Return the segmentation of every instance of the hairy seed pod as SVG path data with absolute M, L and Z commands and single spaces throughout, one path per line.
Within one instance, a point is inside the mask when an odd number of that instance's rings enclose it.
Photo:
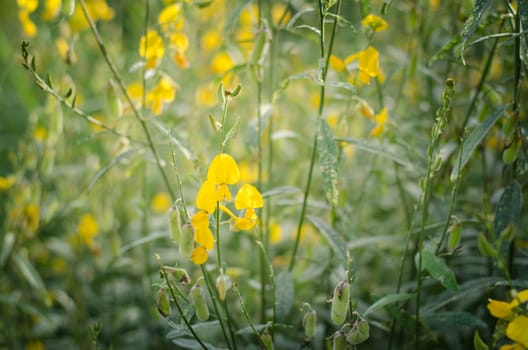
M 227 291 L 231 286 L 231 281 L 229 277 L 223 274 L 221 274 L 216 280 L 216 286 L 220 300 L 223 301 L 225 300 Z
M 183 284 L 187 284 L 190 282 L 190 278 L 186 270 L 185 269 L 168 266 L 163 266 L 164 271 L 165 271 L 171 280 L 176 283 Z
M 157 301 L 157 309 L 160 315 L 165 318 L 171 315 L 171 310 L 170 301 L 168 296 L 163 288 L 160 288 L 158 292 L 156 297 Z
M 62 0 L 61 9 L 63 14 L 69 17 L 70 16 L 72 15 L 75 9 L 75 0 Z
M 352 327 L 346 334 L 346 338 L 348 343 L 355 345 L 359 344 L 367 340 L 370 334 L 368 321 L 362 318 L 355 321 Z
M 178 241 L 179 243 L 182 228 L 181 227 L 181 223 L 179 210 L 174 206 L 171 206 L 168 212 L 169 225 L 170 231 L 170 236 L 172 241 L 177 243 Z
M 180 256 L 184 258 L 188 258 L 191 254 L 194 248 L 194 230 L 191 223 L 187 223 L 183 225 L 180 233 L 179 246 L 179 252 Z
M 331 315 L 332 322 L 336 324 L 341 324 L 345 321 L 348 310 L 350 294 L 350 285 L 345 281 L 340 281 L 335 287 L 333 296 L 332 300 Z
M 346 339 L 345 334 L 342 333 L 342 332 L 338 332 L 334 334 L 333 339 L 332 350 L 346 350 Z
M 316 321 L 317 315 L 315 310 L 311 309 L 305 312 L 303 319 L 303 327 L 305 331 L 305 334 L 308 339 L 310 339 L 315 335 Z
M 203 287 L 197 282 L 191 289 L 190 294 L 191 292 L 191 298 L 195 308 L 195 312 L 198 320 L 202 321 L 206 321 L 209 317 L 209 311 Z
M 260 337 L 265 346 L 265 350 L 273 350 L 274 348 L 273 344 L 273 340 L 271 336 L 268 331 L 264 331 L 264 332 L 260 334 Z
M 461 225 L 457 223 L 451 226 L 449 230 L 449 236 L 448 243 L 447 245 L 449 250 L 453 250 L 457 247 L 460 242 L 461 234 Z

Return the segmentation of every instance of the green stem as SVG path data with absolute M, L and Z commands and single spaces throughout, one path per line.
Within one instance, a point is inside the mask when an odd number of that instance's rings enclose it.
M 259 343 L 262 347 L 262 349 L 267 349 L 266 345 L 262 339 L 255 326 L 246 309 L 243 301 L 240 292 L 235 284 L 233 287 L 233 289 L 237 295 L 238 296 L 241 309 L 256 337 Z
M 266 252 L 266 250 L 265 246 L 262 242 L 258 241 L 255 243 L 259 246 L 261 253 L 264 257 L 267 264 L 267 266 L 269 270 L 269 276 L 271 284 L 271 293 L 270 293 L 272 297 L 272 316 L 271 333 L 272 337 L 273 337 L 275 325 L 276 323 L 276 311 L 275 292 L 276 288 L 275 283 L 275 278 L 273 266 Z
M 319 1 L 320 19 L 320 58 L 326 60 L 321 75 L 322 83 L 320 93 L 320 98 L 317 119 L 317 129 L 322 118 L 325 96 L 325 83 L 334 41 L 335 35 L 337 28 L 338 17 L 341 5 L 341 1 L 337 0 L 337 10 L 333 22 L 333 26 L 329 44 L 328 53 L 325 55 L 325 20 L 326 16 L 323 1 Z M 316 131 L 313 142 L 312 151 L 306 185 L 304 193 L 300 216 L 297 228 L 296 237 L 289 266 L 289 271 L 292 271 L 295 265 L 297 251 L 299 246 L 303 223 L 305 218 L 307 205 L 311 184 L 317 151 L 318 141 L 318 131 Z
M 152 139 L 149 129 L 142 114 L 135 105 L 131 97 L 128 93 L 125 84 L 115 66 L 107 51 L 93 20 L 87 10 L 85 0 L 79 0 L 83 12 L 105 61 L 122 92 L 126 99 L 142 129 L 147 139 L 147 143 L 156 161 L 157 166 L 159 170 L 163 180 L 172 199 L 177 198 L 169 180 L 161 161 L 160 157 Z

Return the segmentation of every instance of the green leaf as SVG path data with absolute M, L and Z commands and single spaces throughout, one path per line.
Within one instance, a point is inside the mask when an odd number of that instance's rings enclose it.
M 528 70 L 528 1 L 519 1 L 517 2 L 521 25 L 522 29 L 522 37 L 524 37 L 525 43 L 525 57 L 524 61 L 526 69 Z
M 15 243 L 16 241 L 16 237 L 14 233 L 10 232 L 5 234 L 0 255 L 0 268 L 2 268 L 6 262 L 12 251 Z
M 291 194 L 297 194 L 302 193 L 302 190 L 296 187 L 290 186 L 279 186 L 281 187 L 276 187 L 266 191 L 262 193 L 263 198 L 274 197 L 280 197 Z
M 277 319 L 280 321 L 284 321 L 290 311 L 293 304 L 295 291 L 294 290 L 293 276 L 287 271 L 283 271 L 277 275 L 275 282 L 275 291 L 276 313 Z
M 508 106 L 502 106 L 490 115 L 481 123 L 474 129 L 470 133 L 465 140 L 462 147 L 462 154 L 459 162 L 457 156 L 451 175 L 451 181 L 455 181 L 459 173 L 464 167 L 467 163 L 471 157 L 474 151 L 484 138 L 496 122 L 503 114 L 507 107 Z
M 312 215 L 308 215 L 307 217 L 312 223 L 326 239 L 328 243 L 337 255 L 338 258 L 342 261 L 346 261 L 346 244 L 344 241 L 336 231 L 321 219 L 317 217 Z
M 478 331 L 479 330 L 475 330 L 473 341 L 474 349 L 477 350 L 489 350 L 489 348 L 486 343 L 482 340 Z
M 229 140 L 235 137 L 238 133 L 238 131 L 240 123 L 240 119 L 238 118 L 233 125 L 227 132 L 225 135 L 222 145 L 225 146 Z
M 338 184 L 338 161 L 337 163 L 338 152 L 337 145 L 331 129 L 326 120 L 320 118 L 318 137 L 319 146 L 318 149 L 319 161 L 322 172 L 324 189 L 328 202 L 335 207 L 338 203 L 339 192 L 337 184 Z
M 515 224 L 519 221 L 522 203 L 522 196 L 520 184 L 514 180 L 505 188 L 500 198 L 496 208 L 494 223 L 494 230 L 496 237 L 510 224 Z
M 463 55 L 466 43 L 476 30 L 479 23 L 485 11 L 490 7 L 492 0 L 477 0 L 475 5 L 472 10 L 471 14 L 466 21 L 460 35 L 462 39 L 462 47 L 461 56 L 463 64 L 465 64 Z
M 425 270 L 428 271 L 431 276 L 442 284 L 446 288 L 450 290 L 457 290 L 457 284 L 455 276 L 453 272 L 445 263 L 445 262 L 435 255 L 434 253 L 427 250 L 422 250 L 422 265 Z
M 448 311 L 444 312 L 438 312 L 424 316 L 424 321 L 429 324 L 440 326 L 446 326 L 450 328 L 457 327 L 468 327 L 472 328 L 479 327 L 485 328 L 487 327 L 486 323 L 476 316 L 468 312 L 460 311 Z
M 27 259 L 19 254 L 15 254 L 14 261 L 17 267 L 21 273 L 30 285 L 34 288 L 41 291 L 45 291 L 46 289 L 45 285 L 40 275 L 37 271 Z
M 133 148 L 119 154 L 119 155 L 115 157 L 106 165 L 97 172 L 92 179 L 89 184 L 87 190 L 89 192 L 100 178 L 103 176 L 111 169 L 122 161 L 128 158 L 133 155 L 141 149 L 133 149 Z
M 151 242 L 162 238 L 167 238 L 167 234 L 166 232 L 158 233 L 160 232 L 143 237 L 142 237 L 127 244 L 121 247 L 118 254 L 120 256 L 133 249 L 137 247 Z
M 415 168 L 415 165 L 401 155 L 395 152 L 390 149 L 390 145 L 384 144 L 377 141 L 366 140 L 353 137 L 348 137 L 344 138 L 337 138 L 336 141 L 343 142 L 354 145 L 358 149 L 374 154 L 386 157 L 403 166 L 413 169 Z
M 400 293 L 396 294 L 390 294 L 385 296 L 378 300 L 373 304 L 365 311 L 363 315 L 366 317 L 367 316 L 371 313 L 385 307 L 386 306 L 395 303 L 409 300 L 412 296 L 413 298 L 413 294 L 407 293 Z

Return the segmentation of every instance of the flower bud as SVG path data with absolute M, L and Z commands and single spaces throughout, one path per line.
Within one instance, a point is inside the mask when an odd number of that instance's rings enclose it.
M 180 233 L 179 246 L 179 252 L 180 256 L 186 258 L 190 256 L 194 248 L 194 230 L 191 223 L 187 223 L 183 225 Z
M 216 280 L 216 286 L 219 296 L 220 301 L 224 301 L 226 297 L 227 290 L 231 287 L 231 281 L 229 277 L 223 274 L 221 274 Z
M 190 294 L 191 292 L 191 298 L 195 308 L 195 312 L 198 320 L 202 321 L 206 321 L 209 317 L 209 311 L 208 306 L 206 300 L 205 293 L 203 288 L 198 281 L 191 289 Z
M 156 298 L 157 300 L 157 309 L 160 315 L 165 318 L 169 316 L 170 316 L 171 312 L 170 300 L 164 289 L 163 288 L 158 291 Z
M 312 309 L 305 311 L 305 313 L 303 319 L 303 327 L 305 331 L 305 334 L 308 339 L 311 339 L 315 334 L 316 319 L 317 317 L 316 311 Z
M 336 324 L 342 324 L 345 320 L 348 310 L 350 294 L 350 285 L 345 281 L 340 281 L 335 287 L 333 296 L 332 300 L 331 315 L 332 322 Z

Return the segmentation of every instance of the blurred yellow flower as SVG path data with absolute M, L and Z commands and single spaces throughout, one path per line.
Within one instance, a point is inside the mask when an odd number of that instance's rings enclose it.
M 374 32 L 379 32 L 385 30 L 388 26 L 387 22 L 382 18 L 378 16 L 372 14 L 368 14 L 361 22 L 362 26 L 364 27 L 368 27 Z
M 200 43 L 201 43 L 201 48 L 205 50 L 206 51 L 212 51 L 216 49 L 221 45 L 223 41 L 223 37 L 220 31 L 216 29 L 212 29 L 207 31 L 202 35 Z
M 24 34 L 29 37 L 31 38 L 35 36 L 37 32 L 37 28 L 35 24 L 30 18 L 29 16 L 30 12 L 26 10 L 20 10 L 18 13 L 18 17 L 22 25 Z
M 272 222 L 269 225 L 269 239 L 272 244 L 276 244 L 276 243 L 280 242 L 281 238 L 282 238 L 282 234 L 280 225 Z
M 47 133 L 47 129 L 42 126 L 38 126 L 34 129 L 33 134 L 33 139 L 37 142 L 42 142 L 45 140 Z
M 107 4 L 106 0 L 86 0 L 85 4 L 86 4 L 87 11 L 90 16 L 94 22 L 101 21 L 108 21 L 114 18 L 114 10 Z M 69 21 L 72 31 L 77 32 L 85 30 L 89 28 L 89 25 L 86 19 L 82 10 L 81 6 L 75 6 L 74 13 L 70 16 Z
M 359 110 L 362 115 L 370 120 L 374 121 L 375 119 L 375 117 L 374 112 L 372 108 L 366 101 L 363 101 L 360 103 Z
M 25 206 L 23 210 L 25 227 L 26 226 L 29 230 L 30 232 L 34 232 L 38 230 L 40 221 L 40 211 L 39 207 L 35 204 L 31 203 L 26 205 Z
M 140 56 L 146 60 L 146 68 L 152 68 L 156 67 L 164 55 L 165 49 L 162 37 L 158 33 L 156 30 L 150 29 L 147 34 L 142 36 L 140 40 L 139 48 L 139 52 Z
M 225 52 L 220 52 L 213 57 L 211 64 L 211 71 L 216 74 L 222 74 L 234 67 L 234 63 L 230 56 Z
M 218 186 L 216 190 L 217 198 L 218 201 L 225 200 L 230 201 L 232 197 L 227 185 L 228 184 L 234 184 L 238 182 L 240 177 L 240 174 L 238 166 L 235 160 L 228 154 L 223 153 L 216 156 L 212 161 L 208 169 L 207 180 Z
M 151 108 L 155 116 L 156 115 L 160 115 L 163 109 L 163 105 L 171 102 L 174 100 L 176 92 L 176 84 L 166 77 L 162 77 L 156 86 L 147 94 L 146 99 L 146 103 L 147 107 Z
M 287 24 L 291 18 L 291 11 L 289 11 L 287 6 L 283 3 L 277 3 L 272 6 L 272 17 L 273 23 L 277 26 Z
M 195 100 L 197 105 L 202 105 L 208 107 L 215 105 L 216 101 L 216 88 L 213 86 L 208 84 L 206 85 L 202 85 L 198 87 L 195 93 Z
M 30 13 L 35 11 L 37 9 L 38 5 L 38 0 L 16 0 L 17 4 L 20 10 L 26 11 Z
M 375 117 L 375 121 L 377 124 L 373 130 L 371 132 L 371 136 L 377 137 L 378 136 L 383 132 L 384 128 L 384 126 L 388 117 L 387 114 L 387 109 L 385 106 Z
M 369 46 L 366 50 L 361 51 L 356 54 L 351 55 L 346 58 L 344 62 L 347 67 L 352 67 L 353 71 L 357 70 L 357 72 L 352 72 L 353 76 L 352 77 L 351 82 L 355 84 L 370 84 L 370 78 L 377 78 L 381 82 L 385 79 L 379 67 L 379 52 L 373 47 Z
M 151 210 L 156 213 L 166 213 L 169 208 L 170 208 L 171 204 L 171 199 L 169 195 L 165 192 L 159 192 L 152 198 L 151 203 Z
M 161 32 L 166 32 L 174 30 L 179 30 L 183 27 L 184 19 L 181 13 L 181 6 L 178 4 L 173 4 L 164 8 L 160 13 L 158 17 L 158 22 L 161 28 Z
M 6 177 L 0 176 L 0 191 L 5 191 L 9 189 L 15 184 L 16 180 L 15 176 L 14 175 L 10 175 Z
M 256 224 L 258 218 L 255 212 L 255 208 L 261 208 L 263 205 L 263 199 L 261 194 L 258 189 L 253 186 L 249 184 L 244 184 L 239 190 L 235 199 L 235 208 L 238 210 L 245 210 L 244 218 L 235 218 L 235 228 L 242 230 L 249 230 L 253 228 Z
M 49 21 L 54 19 L 58 15 L 60 10 L 61 10 L 61 0 L 46 0 L 45 3 L 45 8 L 43 13 L 42 14 L 42 19 Z
M 329 64 L 331 68 L 338 72 L 344 71 L 346 67 L 345 66 L 344 62 L 338 57 L 334 55 L 331 55 L 329 59 Z
M 77 232 L 82 242 L 86 244 L 88 247 L 92 247 L 94 243 L 94 237 L 99 234 L 99 227 L 93 215 L 89 214 L 83 214 L 80 219 L 78 226 Z

